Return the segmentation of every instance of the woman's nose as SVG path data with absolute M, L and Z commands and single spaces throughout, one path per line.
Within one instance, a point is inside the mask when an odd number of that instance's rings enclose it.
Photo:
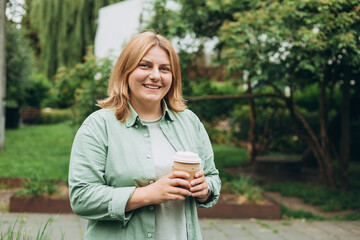
M 160 79 L 160 73 L 158 69 L 156 68 L 154 68 L 150 74 L 149 76 L 151 80 L 155 80 L 156 81 Z

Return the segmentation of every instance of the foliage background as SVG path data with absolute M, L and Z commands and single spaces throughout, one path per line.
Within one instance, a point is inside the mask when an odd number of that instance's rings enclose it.
M 273 0 L 257 1 L 176 0 L 180 7 L 176 9 L 167 8 L 168 0 L 154 0 L 154 15 L 148 25 L 167 37 L 177 40 L 183 78 L 184 94 L 188 100 L 188 105 L 203 121 L 213 143 L 244 147 L 253 142 L 258 154 L 270 154 L 274 151 L 284 154 L 303 154 L 311 147 L 321 171 L 336 179 L 347 172 L 349 160 L 358 161 L 360 155 L 356 147 L 359 143 L 360 113 L 356 104 L 359 100 L 360 46 L 359 42 L 360 20 L 358 1 L 281 1 Z M 95 35 L 97 12 L 99 8 L 118 1 L 114 0 L 93 1 L 27 0 L 23 6 L 25 13 L 20 23 L 9 20 L 8 92 L 8 103 L 22 107 L 26 106 L 59 108 L 72 110 L 70 122 L 79 125 L 89 114 L 98 109 L 96 100 L 106 97 L 107 80 L 111 71 L 113 59 L 95 59 L 91 46 Z M 206 65 L 206 42 L 215 39 L 217 43 L 211 55 L 211 65 Z M 60 119 L 68 119 L 70 114 L 66 111 L 41 111 Z M 188 37 L 194 40 L 189 44 L 182 44 L 182 40 Z M 256 98 L 230 98 L 239 95 L 256 96 Z M 210 98 L 217 95 L 220 99 Z M 55 123 L 59 120 L 48 120 Z M 346 156 L 348 149 L 351 155 Z

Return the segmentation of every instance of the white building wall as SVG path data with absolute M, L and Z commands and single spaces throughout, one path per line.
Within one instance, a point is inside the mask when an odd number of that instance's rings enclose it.
M 140 32 L 144 26 L 140 25 L 140 17 L 145 22 L 150 19 L 153 0 L 128 0 L 110 5 L 100 9 L 99 12 L 98 26 L 94 44 L 95 56 L 102 58 L 105 57 L 113 57 L 117 58 L 120 54 L 123 47 L 132 37 Z M 188 52 L 196 52 L 200 44 L 200 41 L 188 33 L 184 39 L 172 39 L 172 43 L 174 47 L 175 51 L 184 50 Z M 205 62 L 207 66 L 211 63 L 211 58 L 214 53 L 213 49 L 218 41 L 217 38 L 205 41 Z M 175 1 L 168 1 L 166 7 L 173 10 L 177 10 L 181 8 Z
M 145 1 L 143 0 L 129 0 L 107 6 L 99 10 L 99 15 L 97 32 L 96 34 L 94 47 L 96 57 L 100 57 L 119 56 L 120 53 L 124 45 L 135 35 L 139 32 L 140 23 L 139 19 L 144 7 Z

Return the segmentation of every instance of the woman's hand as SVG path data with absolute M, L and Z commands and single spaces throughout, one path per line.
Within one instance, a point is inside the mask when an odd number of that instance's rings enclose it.
M 200 170 L 195 173 L 195 179 L 191 181 L 191 189 L 190 187 L 191 196 L 196 197 L 199 202 L 206 202 L 210 194 L 209 195 L 209 190 L 207 181 L 204 175 L 205 172 L 202 170 Z
M 147 195 L 152 204 L 157 204 L 166 202 L 170 200 L 185 200 L 185 196 L 191 196 L 189 189 L 191 186 L 189 182 L 185 179 L 189 178 L 189 174 L 185 172 L 181 171 L 175 171 L 161 178 L 152 184 L 148 185 L 146 191 L 147 189 Z
M 185 179 L 189 178 L 189 174 L 185 172 L 181 171 L 174 171 L 151 184 L 145 187 L 136 188 L 133 194 L 127 203 L 125 211 L 129 211 L 143 206 L 162 203 L 166 202 L 170 200 L 185 200 L 185 196 L 191 196 L 191 192 L 188 190 L 191 186 L 189 182 Z

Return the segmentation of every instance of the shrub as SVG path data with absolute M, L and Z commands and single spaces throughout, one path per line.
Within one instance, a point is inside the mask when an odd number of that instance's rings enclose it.
M 38 175 L 36 173 L 33 178 L 24 180 L 23 183 L 24 189 L 22 189 L 17 192 L 17 196 L 21 196 L 38 197 L 43 195 L 47 195 L 49 196 L 53 194 L 58 192 L 58 189 L 56 184 L 55 184 L 51 181 L 45 180 Z
M 29 83 L 28 84 L 25 89 L 26 92 L 25 97 L 25 101 L 24 105 L 26 106 L 37 107 L 41 107 L 41 106 L 43 102 L 47 97 L 50 89 L 51 89 L 52 85 L 50 81 L 43 75 L 39 74 L 34 74 L 30 79 Z
M 79 124 L 91 113 L 99 109 L 95 101 L 107 97 L 107 91 L 108 81 L 112 69 L 113 59 L 97 59 L 92 53 L 92 48 L 90 48 L 86 57 L 84 63 L 80 63 L 71 69 L 63 68 L 59 69 L 55 77 L 55 86 L 53 90 L 53 95 L 57 100 L 57 106 L 61 108 L 67 108 L 71 107 L 73 111 L 72 116 L 72 120 L 74 124 Z
M 277 151 L 293 153 L 300 153 L 304 151 L 307 146 L 305 142 L 297 136 L 292 124 L 292 120 L 287 109 L 283 109 L 279 102 L 268 99 L 268 101 L 256 101 L 256 115 L 257 141 L 260 141 L 264 137 L 263 143 L 269 143 L 268 148 L 264 151 Z M 232 117 L 230 122 L 232 131 L 232 137 L 240 141 L 247 141 L 248 137 L 248 131 L 250 127 L 249 112 L 249 105 L 238 104 L 234 107 L 234 111 L 232 113 Z M 306 118 L 317 124 L 316 118 L 316 113 L 309 112 L 304 109 L 300 109 Z M 265 136 L 264 133 L 266 126 L 268 128 Z
M 45 109 L 41 109 L 39 121 L 38 123 L 41 124 L 51 124 L 58 123 L 70 120 L 72 115 L 71 109 L 61 109 L 43 108 Z
M 203 121 L 204 126 L 210 139 L 212 144 L 221 145 L 230 144 L 231 140 L 231 135 L 230 131 L 222 130 L 218 129 L 217 127 L 210 124 L 211 123 L 205 122 Z
M 83 63 L 79 63 L 72 68 L 67 68 L 63 67 L 58 69 L 57 73 L 55 76 L 55 85 L 53 90 L 53 94 L 57 100 L 57 106 L 60 108 L 66 108 L 74 106 L 79 99 L 77 99 L 80 89 L 85 90 L 90 87 L 94 84 L 98 85 L 94 82 L 98 81 L 102 82 L 106 82 L 109 78 L 112 68 L 113 60 L 105 58 L 103 59 L 98 59 L 92 54 L 93 49 L 90 47 Z M 103 87 L 101 90 L 103 92 L 102 97 L 106 94 L 106 88 L 104 91 Z M 95 102 L 95 98 L 91 100 L 94 105 Z
M 239 178 L 235 178 L 229 182 L 227 183 L 229 184 L 225 185 L 225 189 L 238 195 L 244 195 L 246 196 L 248 200 L 256 202 L 260 200 L 262 197 L 261 193 L 262 189 L 261 188 L 256 186 L 255 183 L 250 177 L 240 176 Z
M 31 81 L 32 71 L 33 71 L 34 55 L 33 51 L 30 46 L 28 39 L 24 35 L 23 29 L 17 29 L 15 25 L 8 22 L 6 26 L 6 74 L 7 82 L 6 86 L 7 100 L 7 105 L 21 106 L 24 104 L 26 92 L 26 86 L 28 86 Z
M 223 119 L 229 117 L 234 108 L 234 105 L 247 100 L 245 99 L 222 99 L 220 100 L 215 100 L 189 101 L 188 104 L 189 108 L 197 114 L 202 121 L 213 122 L 219 119 Z M 197 84 L 192 86 L 192 92 L 193 96 L 212 95 L 225 95 L 238 94 L 242 93 L 242 90 L 238 88 L 233 84 L 229 82 L 222 84 L 217 83 L 206 80 L 204 80 Z
M 94 56 L 90 56 L 84 64 L 82 68 L 90 68 L 87 76 L 84 76 L 84 80 L 80 88 L 76 91 L 75 95 L 74 116 L 73 120 L 74 124 L 78 125 L 82 123 L 88 115 L 89 116 L 93 112 L 99 109 L 96 103 L 97 100 L 103 99 L 107 97 L 108 82 L 110 75 L 112 67 L 112 62 L 110 59 L 106 59 L 96 60 Z
M 23 123 L 28 124 L 53 124 L 62 122 L 67 121 L 71 121 L 72 117 L 72 113 L 71 109 L 61 109 L 45 108 L 41 109 L 37 108 L 29 107 L 27 108 L 23 108 L 22 111 L 22 119 Z

